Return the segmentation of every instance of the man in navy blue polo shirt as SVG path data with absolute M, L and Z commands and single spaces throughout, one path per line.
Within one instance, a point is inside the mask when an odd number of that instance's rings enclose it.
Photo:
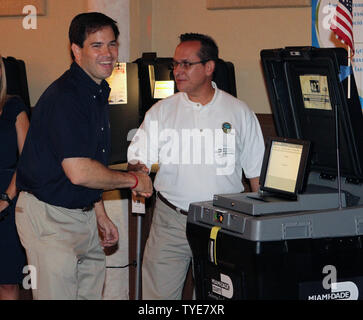
M 101 196 L 103 191 L 119 188 L 131 188 L 134 193 L 148 197 L 152 195 L 152 182 L 146 174 L 134 173 L 123 173 L 106 168 L 110 146 L 110 138 L 108 112 L 108 97 L 110 90 L 105 78 L 111 75 L 118 53 L 117 39 L 119 31 L 114 20 L 100 13 L 85 13 L 76 16 L 71 23 L 69 34 L 73 62 L 70 68 L 43 93 L 33 111 L 31 124 L 17 171 L 17 187 L 21 191 L 16 210 L 16 222 L 21 241 L 27 252 L 28 264 L 34 266 L 36 271 L 36 281 L 32 282 L 33 299 L 100 299 L 105 278 L 105 257 L 102 247 L 114 246 L 118 240 L 117 228 L 107 216 Z

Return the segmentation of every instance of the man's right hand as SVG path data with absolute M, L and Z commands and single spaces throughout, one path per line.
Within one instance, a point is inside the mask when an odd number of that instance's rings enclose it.
M 145 172 L 139 171 L 132 171 L 133 174 L 137 177 L 138 181 L 138 183 L 136 187 L 132 190 L 133 194 L 145 197 L 151 197 L 153 190 L 152 182 L 150 178 Z
M 149 170 L 146 165 L 138 161 L 134 163 L 128 163 L 127 171 L 138 171 L 143 172 L 148 174 L 149 172 Z

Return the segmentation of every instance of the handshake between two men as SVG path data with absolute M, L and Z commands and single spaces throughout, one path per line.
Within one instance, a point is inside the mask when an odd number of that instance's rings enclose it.
M 127 168 L 129 173 L 135 176 L 135 184 L 131 189 L 133 194 L 137 196 L 150 197 L 152 196 L 153 190 L 152 182 L 148 174 L 149 174 L 149 169 L 143 164 L 139 162 L 135 162 L 137 163 L 128 163 L 128 168 Z

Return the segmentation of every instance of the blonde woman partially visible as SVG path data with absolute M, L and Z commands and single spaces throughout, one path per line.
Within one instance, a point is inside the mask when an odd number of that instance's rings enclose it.
M 20 97 L 7 95 L 7 86 L 4 62 L 0 54 L 0 161 L 0 300 L 14 300 L 19 299 L 19 285 L 22 281 L 23 276 L 22 271 L 26 261 L 24 249 L 22 247 L 17 232 L 15 222 L 15 203 L 17 199 L 17 192 L 15 183 L 16 177 L 16 168 L 18 157 L 22 150 L 29 125 L 29 121 L 26 111 L 26 107 Z

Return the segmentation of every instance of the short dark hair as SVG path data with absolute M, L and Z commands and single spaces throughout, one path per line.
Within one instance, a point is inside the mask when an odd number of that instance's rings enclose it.
M 89 34 L 96 32 L 101 29 L 107 26 L 111 27 L 114 33 L 116 40 L 119 35 L 119 30 L 115 21 L 109 17 L 101 13 L 97 12 L 90 12 L 88 13 L 81 13 L 74 17 L 70 25 L 69 32 L 69 36 L 70 44 L 75 44 L 82 48 L 85 40 Z M 72 60 L 76 59 L 75 58 L 71 49 Z
M 180 43 L 188 41 L 199 41 L 201 44 L 201 48 L 199 52 L 198 53 L 199 58 L 202 60 L 212 60 L 217 61 L 218 59 L 218 55 L 219 51 L 215 41 L 210 37 L 210 36 L 197 33 L 185 33 L 180 35 Z

